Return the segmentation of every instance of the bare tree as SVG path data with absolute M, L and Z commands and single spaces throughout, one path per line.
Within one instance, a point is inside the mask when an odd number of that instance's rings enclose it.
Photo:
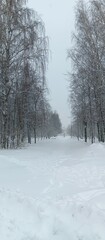
M 45 79 L 46 67 L 48 60 L 48 39 L 45 34 L 45 29 L 44 24 L 36 12 L 27 8 L 26 5 L 26 1 L 18 0 L 1 0 L 0 11 L 0 143 L 3 148 L 8 148 L 11 144 L 11 140 L 13 146 L 18 146 L 22 140 L 22 143 L 27 136 L 29 141 L 31 144 L 31 130 L 30 126 L 32 111 L 33 107 L 35 107 L 35 99 L 40 98 L 40 91 L 37 89 L 41 89 L 41 95 L 45 96 L 44 95 L 46 83 Z
M 104 41 L 105 33 L 105 5 L 104 1 L 94 0 L 89 3 L 85 3 L 82 1 L 77 5 L 76 18 L 76 32 L 74 35 L 74 45 L 73 49 L 68 51 L 68 57 L 72 59 L 73 65 L 73 72 L 70 76 L 71 80 L 71 100 L 74 119 L 78 124 L 79 129 L 82 123 L 84 129 L 84 133 L 85 141 L 87 141 L 87 137 L 91 137 L 92 144 L 96 135 L 100 141 L 105 141 L 105 81 L 105 69 L 104 65 L 105 59 L 105 45 Z M 97 132 L 95 131 L 97 127 Z

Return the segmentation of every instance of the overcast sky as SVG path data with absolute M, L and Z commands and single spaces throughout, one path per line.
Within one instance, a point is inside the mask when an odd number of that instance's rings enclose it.
M 72 32 L 74 29 L 74 15 L 75 0 L 28 0 L 28 6 L 36 10 L 43 20 L 45 24 L 46 32 L 49 38 L 49 42 L 51 54 L 47 74 L 47 79 L 48 85 L 50 92 L 49 98 L 52 109 L 57 111 L 59 114 L 63 126 L 66 127 L 70 122 L 70 116 L 69 107 L 67 102 L 68 94 L 68 85 L 67 78 L 66 74 L 69 69 L 70 71 L 70 62 L 69 64 L 66 58 L 67 58 L 67 49 L 70 47 L 71 43 L 71 36 Z

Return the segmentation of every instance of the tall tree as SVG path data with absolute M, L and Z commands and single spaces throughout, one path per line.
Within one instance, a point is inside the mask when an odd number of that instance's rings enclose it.
M 14 144 L 19 145 L 27 136 L 29 141 L 31 144 L 31 130 L 30 126 L 32 111 L 35 105 L 35 98 L 41 98 L 37 96 L 38 94 L 38 89 L 41 89 L 41 95 L 44 96 L 46 83 L 45 79 L 46 67 L 48 59 L 48 40 L 45 34 L 45 29 L 44 24 L 36 12 L 26 7 L 26 1 L 18 0 L 1 0 L 0 11 L 0 143 L 3 148 L 8 148 L 11 144 L 11 140 L 13 146 Z M 40 96 L 40 90 L 39 93 Z
M 76 17 L 76 32 L 74 35 L 74 45 L 73 49 L 68 51 L 68 55 L 72 60 L 74 68 L 72 74 L 70 75 L 71 81 L 71 97 L 72 109 L 74 117 L 74 121 L 78 126 L 78 132 L 81 136 L 81 125 L 83 126 L 84 132 L 85 141 L 87 141 L 87 136 L 91 137 L 91 141 L 94 142 L 95 135 L 98 136 L 99 141 L 105 141 L 105 103 L 105 68 L 104 64 L 105 54 L 105 45 L 104 41 L 105 31 L 105 4 L 103 0 L 101 1 L 97 0 L 93 0 L 88 3 L 84 3 L 82 0 L 77 6 Z M 97 132 L 95 131 L 97 127 Z

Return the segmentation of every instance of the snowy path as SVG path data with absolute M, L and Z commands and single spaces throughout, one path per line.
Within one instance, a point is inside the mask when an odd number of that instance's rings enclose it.
M 26 148 L 19 150 L 0 151 L 0 239 L 5 240 L 94 240 L 105 240 L 105 145 L 96 143 L 92 145 L 72 139 L 60 137 L 56 139 L 46 140 Z

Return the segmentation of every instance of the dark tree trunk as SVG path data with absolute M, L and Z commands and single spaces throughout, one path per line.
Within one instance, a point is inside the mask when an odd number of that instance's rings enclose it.
M 84 134 L 85 142 L 87 142 L 87 123 L 88 122 L 84 121 Z

